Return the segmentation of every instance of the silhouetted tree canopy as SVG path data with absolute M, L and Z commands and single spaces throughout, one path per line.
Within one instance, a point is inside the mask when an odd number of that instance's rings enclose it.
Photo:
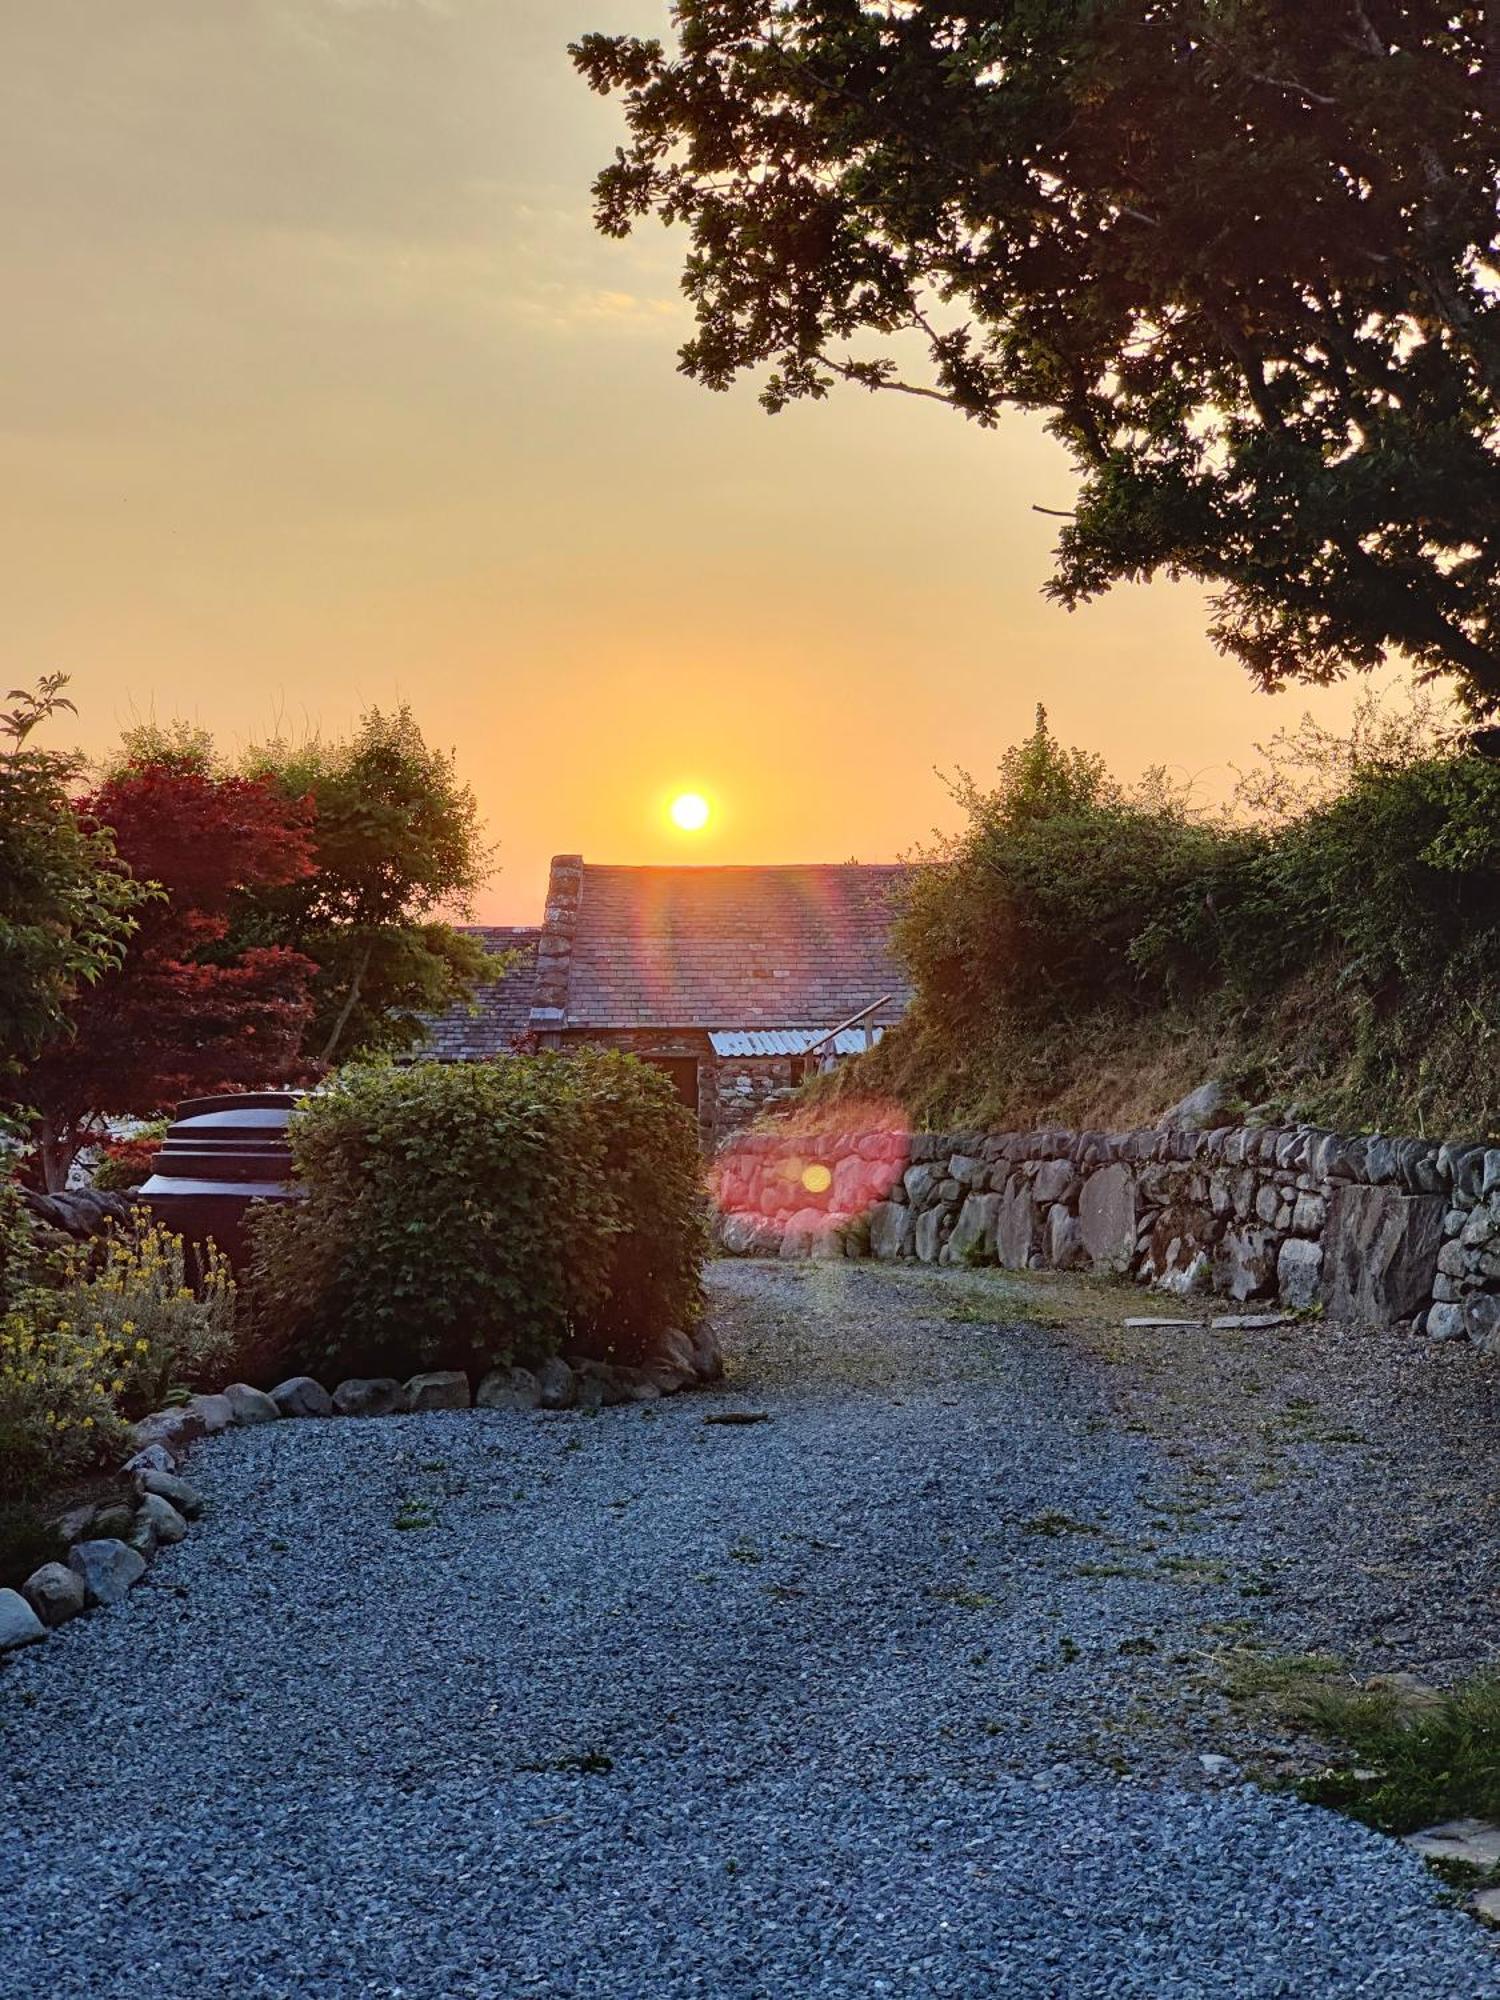
M 1050 592 L 1068 606 L 1160 570 L 1214 585 L 1212 636 L 1264 686 L 1331 680 L 1402 649 L 1423 678 L 1453 672 L 1476 716 L 1500 711 L 1500 310 L 1496 274 L 1500 101 L 1500 5 L 1488 0 L 886 0 L 677 0 L 674 44 L 590 34 L 572 52 L 594 89 L 623 94 L 630 141 L 596 180 L 598 226 L 618 237 L 652 213 L 691 232 L 683 283 L 698 317 L 681 366 L 715 390 L 757 368 L 768 409 L 846 382 L 935 397 L 987 426 L 1009 405 L 1045 412 L 1081 477 Z

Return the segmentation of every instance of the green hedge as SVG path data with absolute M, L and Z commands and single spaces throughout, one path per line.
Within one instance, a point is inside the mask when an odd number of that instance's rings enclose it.
M 291 1144 L 306 1200 L 260 1214 L 250 1284 L 258 1320 L 287 1343 L 287 1356 L 316 1371 L 403 1374 L 441 1366 L 475 1371 L 572 1347 L 630 1359 L 666 1327 L 690 1325 L 698 1315 L 707 1223 L 694 1123 L 663 1076 L 630 1056 L 583 1050 L 577 1054 L 511 1058 L 489 1065 L 350 1066 L 294 1117 Z

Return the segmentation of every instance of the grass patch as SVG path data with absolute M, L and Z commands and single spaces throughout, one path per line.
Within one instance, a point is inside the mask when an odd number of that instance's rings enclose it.
M 1302 1716 L 1314 1693 L 1334 1676 L 1344 1672 L 1344 1663 L 1336 1656 L 1320 1654 L 1267 1654 L 1246 1646 L 1215 1655 L 1222 1691 L 1230 1701 L 1267 1701 Z
M 1060 1511 L 1050 1510 L 1020 1522 L 1021 1532 L 1049 1538 L 1056 1538 L 1076 1534 L 1094 1535 L 1099 1532 L 1098 1524 L 1081 1521 Z
M 1403 1833 L 1461 1816 L 1500 1822 L 1500 1679 L 1485 1676 L 1457 1690 L 1416 1704 L 1395 1689 L 1310 1691 L 1301 1718 L 1311 1732 L 1352 1752 L 1352 1763 L 1333 1767 L 1299 1782 L 1298 1793 L 1315 1803 L 1334 1807 L 1384 1832 Z M 1376 1773 L 1374 1777 L 1355 1777 L 1356 1770 Z

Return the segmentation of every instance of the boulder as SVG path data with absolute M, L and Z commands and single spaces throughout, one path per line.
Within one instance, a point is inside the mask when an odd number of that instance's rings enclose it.
M 182 1406 L 184 1415 L 201 1426 L 201 1434 L 207 1436 L 216 1435 L 228 1429 L 237 1421 L 233 1406 L 225 1394 L 195 1395 Z
M 881 1202 L 869 1210 L 871 1254 L 880 1261 L 894 1261 L 912 1254 L 915 1234 L 915 1219 L 911 1208 L 905 1203 Z
M 147 1563 L 141 1553 L 115 1538 L 98 1538 L 77 1543 L 69 1552 L 68 1565 L 82 1581 L 87 1606 L 113 1605 L 122 1601 L 130 1589 L 145 1574 Z
M 540 1407 L 550 1410 L 562 1410 L 572 1408 L 577 1399 L 577 1379 L 571 1366 L 561 1356 L 552 1356 L 544 1360 L 536 1371 Z
M 1321 1233 L 1326 1223 L 1327 1205 L 1323 1197 L 1313 1192 L 1304 1191 L 1297 1194 L 1289 1226 L 1297 1236 L 1314 1237 Z
M 995 1252 L 999 1263 L 1007 1270 L 1026 1270 L 1038 1246 L 1037 1212 L 1031 1190 L 1022 1186 L 1000 1198 L 995 1224 Z
M 148 1525 L 156 1543 L 166 1545 L 176 1544 L 186 1538 L 188 1531 L 187 1521 L 168 1499 L 157 1493 L 147 1493 L 141 1502 L 137 1518 L 138 1525 Z
M 1436 1193 L 1406 1195 L 1390 1187 L 1341 1184 L 1331 1194 L 1324 1236 L 1323 1299 L 1330 1317 L 1386 1324 L 1409 1317 L 1428 1299 L 1443 1238 L 1444 1199 Z
M 1427 1314 L 1425 1324 L 1428 1337 L 1437 1341 L 1462 1340 L 1467 1336 L 1465 1308 L 1460 1304 L 1449 1302 L 1439 1302 L 1432 1305 Z
M 1246 1225 L 1229 1230 L 1220 1243 L 1215 1262 L 1215 1288 L 1239 1301 L 1272 1295 L 1276 1290 L 1277 1278 L 1278 1242 L 1273 1230 L 1253 1225 Z
M 460 1370 L 442 1370 L 419 1373 L 408 1380 L 403 1389 L 403 1407 L 409 1414 L 443 1410 L 466 1410 L 472 1405 L 468 1377 Z
M 724 1374 L 724 1362 L 722 1350 L 717 1334 L 710 1323 L 702 1322 L 695 1330 L 693 1344 L 695 1373 L 700 1381 L 707 1382 L 721 1380 Z
M 630 1384 L 626 1371 L 604 1362 L 585 1360 L 578 1366 L 578 1406 L 585 1411 L 620 1405 L 631 1400 Z
M 827 1218 L 823 1211 L 808 1206 L 798 1210 L 789 1217 L 781 1236 L 778 1251 L 779 1258 L 790 1260 L 812 1255 L 814 1242 L 827 1230 Z
M 333 1393 L 332 1401 L 335 1412 L 342 1416 L 373 1417 L 395 1414 L 403 1408 L 403 1392 L 401 1384 L 392 1378 L 351 1378 L 339 1384 Z
M 1469 1339 L 1486 1353 L 1500 1353 L 1500 1293 L 1480 1293 L 1470 1297 L 1464 1306 L 1465 1328 Z
M 81 1578 L 66 1564 L 54 1561 L 43 1565 L 28 1578 L 22 1587 L 23 1594 L 42 1623 L 49 1628 L 54 1628 L 83 1613 L 86 1607 L 84 1584 Z
M 944 1211 L 941 1207 L 932 1207 L 921 1212 L 916 1221 L 914 1235 L 914 1249 L 916 1257 L 922 1262 L 930 1264 L 937 1262 L 941 1246 Z
M 47 1629 L 30 1603 L 18 1592 L 9 1588 L 0 1588 L 0 1655 L 45 1640 Z
M 1088 1260 L 1080 1220 L 1065 1205 L 1058 1203 L 1049 1211 L 1041 1256 L 1044 1267 L 1062 1270 L 1081 1268 Z
M 1096 1170 L 1084 1183 L 1079 1200 L 1079 1220 L 1084 1248 L 1095 1268 L 1118 1273 L 1128 1272 L 1134 1259 L 1138 1216 L 1137 1188 L 1129 1165 L 1117 1163 Z
M 997 1216 L 1002 1200 L 1000 1194 L 969 1194 L 964 1201 L 951 1234 L 942 1252 L 942 1261 L 946 1264 L 965 1265 L 994 1259 Z
M 1208 1131 L 1224 1123 L 1223 1115 L 1230 1096 L 1226 1087 L 1220 1080 L 1210 1079 L 1187 1094 L 1163 1114 L 1158 1121 L 1158 1128 L 1167 1130 Z
M 502 1367 L 489 1371 L 480 1382 L 474 1401 L 476 1407 L 489 1410 L 520 1411 L 536 1410 L 542 1403 L 542 1388 L 537 1376 L 522 1367 Z
M 136 1510 L 128 1501 L 113 1501 L 99 1505 L 90 1516 L 86 1533 L 77 1539 L 126 1539 L 134 1529 Z
M 333 1400 L 323 1385 L 310 1376 L 294 1376 L 277 1385 L 269 1392 L 271 1399 L 283 1417 L 294 1418 L 325 1418 L 334 1415 Z
M 144 1447 L 132 1455 L 123 1466 L 121 1471 L 128 1476 L 136 1476 L 156 1470 L 170 1475 L 176 1462 L 172 1454 L 163 1444 L 153 1444 Z
M 131 1436 L 138 1449 L 137 1455 L 158 1448 L 167 1454 L 174 1465 L 181 1460 L 192 1443 L 209 1434 L 200 1414 L 183 1405 L 152 1413 L 131 1425 Z
M 1304 1309 L 1312 1306 L 1318 1299 L 1324 1252 L 1319 1244 L 1302 1238 L 1292 1237 L 1282 1243 L 1277 1260 L 1277 1289 L 1280 1302 L 1295 1309 Z
M 153 1495 L 164 1499 L 186 1520 L 198 1519 L 203 1510 L 203 1502 L 196 1488 L 175 1474 L 153 1471 L 138 1474 L 135 1481 L 136 1491 L 143 1497 Z
M 231 1410 L 235 1424 L 242 1426 L 250 1426 L 280 1419 L 282 1412 L 270 1395 L 242 1381 L 227 1385 L 222 1397 Z
M 1041 1209 L 1058 1202 L 1068 1202 L 1077 1190 L 1078 1174 L 1072 1162 L 1066 1159 L 1055 1159 L 1041 1163 L 1031 1183 L 1031 1199 Z

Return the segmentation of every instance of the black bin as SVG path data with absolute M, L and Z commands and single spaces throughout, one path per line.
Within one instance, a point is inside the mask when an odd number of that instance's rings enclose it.
M 180 1104 L 139 1196 L 159 1222 L 195 1245 L 210 1236 L 237 1269 L 248 1260 L 249 1246 L 243 1221 L 251 1201 L 287 1202 L 301 1198 L 292 1178 L 292 1160 L 287 1127 L 301 1096 L 286 1090 L 192 1098 Z

